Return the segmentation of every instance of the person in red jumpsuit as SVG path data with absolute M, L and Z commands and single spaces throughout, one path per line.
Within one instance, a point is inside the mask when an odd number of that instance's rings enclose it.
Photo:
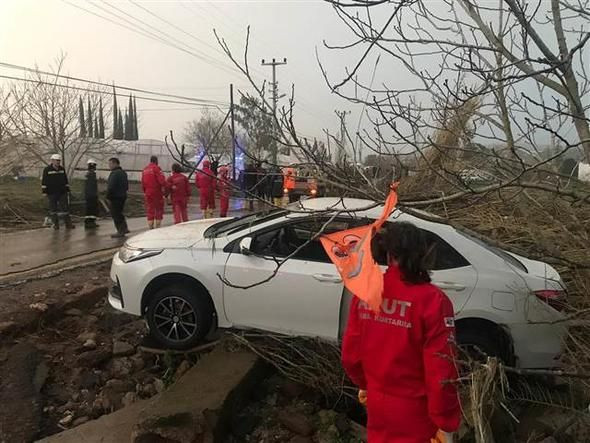
M 454 382 L 458 377 L 454 361 L 455 347 L 454 311 L 451 301 L 440 289 L 430 283 L 428 260 L 429 253 L 424 234 L 415 226 L 406 222 L 390 223 L 385 230 L 375 236 L 373 243 L 373 255 L 387 254 L 389 266 L 384 276 L 383 301 L 378 315 L 358 298 L 353 297 L 347 327 L 342 346 L 342 363 L 350 379 L 360 388 L 359 400 L 366 400 L 368 416 L 368 443 L 429 443 L 433 441 L 452 442 L 452 434 L 460 426 L 461 414 L 457 388 Z
M 143 169 L 141 181 L 144 194 L 144 200 L 147 217 L 148 225 L 150 229 L 156 228 L 160 227 L 163 218 L 164 208 L 164 199 L 166 192 L 166 179 L 162 171 L 158 165 L 158 160 L 156 156 L 152 156 L 148 165 Z
M 211 164 L 209 160 L 203 161 L 203 166 L 201 170 L 197 171 L 195 183 L 200 193 L 200 207 L 203 212 L 204 218 L 210 218 L 213 216 L 213 212 L 215 208 L 215 196 L 216 182 L 217 180 L 211 168 Z
M 231 185 L 229 179 L 229 171 L 227 167 L 223 167 L 219 169 L 218 188 L 220 196 L 220 217 L 222 218 L 227 217 L 230 195 Z
M 188 221 L 188 214 L 187 207 L 191 192 L 188 178 L 183 174 L 180 164 L 174 163 L 172 166 L 172 173 L 167 180 L 167 186 L 170 194 L 170 198 L 173 209 L 174 219 L 174 223 L 176 224 Z

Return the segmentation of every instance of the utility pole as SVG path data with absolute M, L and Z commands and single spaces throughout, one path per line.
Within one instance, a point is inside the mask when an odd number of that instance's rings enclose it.
M 339 117 L 341 125 L 340 132 L 340 139 L 338 148 L 339 148 L 336 154 L 336 164 L 341 164 L 346 154 L 345 148 L 346 144 L 346 126 L 345 122 L 346 120 L 346 116 L 352 112 L 350 111 L 335 111 L 336 115 Z
M 234 103 L 233 84 L 230 84 L 230 102 L 231 124 L 232 148 L 232 181 L 236 181 L 236 146 L 235 131 L 234 108 Z
M 277 61 L 274 57 L 271 62 L 266 62 L 265 59 L 262 59 L 262 66 L 272 66 L 272 80 L 271 87 L 273 106 L 273 120 L 276 132 L 275 133 L 275 139 L 279 128 L 276 128 L 277 112 L 277 106 L 279 97 L 278 90 L 278 83 L 276 79 L 276 67 L 282 65 L 286 65 L 288 60 L 284 57 L 282 61 Z M 275 166 L 277 163 L 277 148 L 276 141 L 273 141 L 272 158 L 272 162 Z

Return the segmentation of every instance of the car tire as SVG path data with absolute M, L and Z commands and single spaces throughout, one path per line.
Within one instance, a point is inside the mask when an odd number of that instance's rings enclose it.
M 213 309 L 207 297 L 184 285 L 172 285 L 158 290 L 150 299 L 147 309 L 146 318 L 150 332 L 153 338 L 164 347 L 168 349 L 181 350 L 189 349 L 200 343 L 210 330 L 213 319 Z

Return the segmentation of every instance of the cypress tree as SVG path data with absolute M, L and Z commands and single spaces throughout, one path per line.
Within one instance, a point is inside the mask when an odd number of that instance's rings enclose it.
M 139 139 L 138 132 L 138 119 L 137 112 L 136 99 L 134 95 L 133 100 L 133 111 L 134 119 L 133 123 L 134 131 L 134 140 L 138 140 Z
M 121 111 L 119 108 L 118 112 L 117 131 L 117 135 L 116 139 L 121 140 L 122 140 L 124 135 L 123 132 L 123 120 Z
M 119 129 L 118 125 L 119 121 L 119 112 L 117 104 L 117 98 L 115 88 L 113 84 L 113 98 L 114 96 L 113 103 L 113 139 L 119 139 Z
M 87 125 L 88 137 L 92 138 L 94 136 L 93 127 L 93 120 L 91 106 L 90 102 L 90 98 L 88 97 L 87 119 Z
M 82 99 L 80 96 L 79 101 L 79 123 L 80 129 L 79 136 L 83 138 L 84 137 L 86 137 L 86 129 L 84 113 L 84 109 Z M 49 127 L 47 119 L 47 116 L 45 116 L 46 133 L 49 133 Z
M 134 122 L 133 113 L 133 105 L 131 93 L 129 96 L 127 113 L 128 111 L 128 128 L 126 128 L 126 135 L 128 140 L 132 140 L 134 139 L 133 128 L 133 120 Z
M 98 136 L 101 140 L 105 138 L 105 133 L 104 122 L 103 111 L 102 98 L 101 96 L 99 103 L 99 116 L 98 125 L 99 127 Z
M 124 127 L 124 136 L 125 140 L 131 140 L 131 129 L 129 111 L 130 110 L 126 110 L 125 114 Z

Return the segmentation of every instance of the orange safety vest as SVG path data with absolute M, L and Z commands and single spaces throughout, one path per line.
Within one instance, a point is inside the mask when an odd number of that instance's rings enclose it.
M 284 173 L 284 188 L 290 191 L 294 189 L 295 189 L 296 181 L 295 176 L 295 172 L 293 168 L 285 168 Z

